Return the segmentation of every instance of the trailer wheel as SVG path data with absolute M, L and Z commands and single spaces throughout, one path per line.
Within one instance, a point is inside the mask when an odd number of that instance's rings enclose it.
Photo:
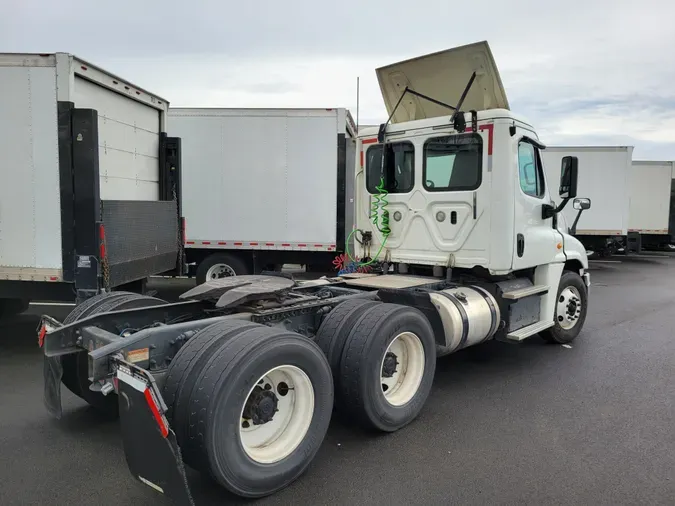
M 558 289 L 558 297 L 556 302 L 555 321 L 554 326 L 540 333 L 541 337 L 548 342 L 552 343 L 563 344 L 572 342 L 579 334 L 584 324 L 586 318 L 588 302 L 587 289 L 582 279 L 577 273 L 570 271 L 565 271 L 561 277 Z
M 18 315 L 26 311 L 29 307 L 30 301 L 29 299 L 13 298 L 0 298 L 0 317 L 9 317 Z
M 250 274 L 250 270 L 243 260 L 233 255 L 222 253 L 217 253 L 209 256 L 199 263 L 196 273 L 196 281 L 198 285 L 210 280 L 219 279 L 225 277 Z
M 237 495 L 250 498 L 267 496 L 289 485 L 305 471 L 316 454 L 328 429 L 333 405 L 333 387 L 330 368 L 322 352 L 314 342 L 298 334 L 258 325 L 232 335 L 203 368 L 191 396 L 188 423 L 190 439 L 185 444 L 193 450 L 185 453 L 186 463 L 199 469 L 208 469 L 211 476 L 221 485 Z M 187 458 L 189 454 L 198 455 L 201 462 L 190 462 Z
M 436 345 L 432 328 L 426 317 L 415 308 L 393 304 L 380 304 L 371 309 L 356 322 L 345 344 L 341 360 L 339 390 L 340 405 L 346 413 L 365 427 L 387 432 L 396 431 L 414 420 L 422 409 L 432 387 L 436 364 Z
M 368 309 L 373 307 L 380 302 L 366 299 L 356 299 L 354 300 L 349 300 L 339 304 L 334 308 L 329 313 L 322 322 L 316 335 L 315 341 L 324 353 L 331 367 L 336 390 L 338 389 L 338 385 L 340 374 L 340 362 L 344 346 L 348 336 L 358 318 L 362 316 Z
M 93 407 L 104 414 L 113 417 L 118 416 L 118 400 L 116 395 L 104 395 L 89 388 L 91 384 L 88 378 L 88 354 L 84 351 L 63 356 L 62 361 L 63 372 L 62 383 L 73 393 L 84 400 Z M 69 324 L 94 315 L 116 310 L 146 307 L 165 304 L 164 300 L 129 292 L 110 292 L 100 294 L 87 300 L 75 308 L 63 322 Z

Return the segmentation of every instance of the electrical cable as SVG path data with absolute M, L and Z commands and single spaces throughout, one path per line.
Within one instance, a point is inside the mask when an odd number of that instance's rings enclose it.
M 385 245 L 388 237 L 391 233 L 389 222 L 389 212 L 387 208 L 389 203 L 387 199 L 388 193 L 385 186 L 384 178 L 381 176 L 379 185 L 376 188 L 377 192 L 374 196 L 370 215 L 371 221 L 382 235 L 383 239 L 377 252 L 368 262 L 360 262 L 354 259 L 349 250 L 349 243 L 353 235 L 358 231 L 364 234 L 360 229 L 354 228 L 347 238 L 345 249 L 349 259 L 360 267 L 364 267 L 370 265 L 377 260 Z

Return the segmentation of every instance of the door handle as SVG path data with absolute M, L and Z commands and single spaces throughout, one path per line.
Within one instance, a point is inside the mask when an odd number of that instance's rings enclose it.
M 523 234 L 518 233 L 520 234 L 517 234 L 517 253 L 518 257 L 522 257 L 524 253 L 524 246 L 525 248 L 524 238 Z

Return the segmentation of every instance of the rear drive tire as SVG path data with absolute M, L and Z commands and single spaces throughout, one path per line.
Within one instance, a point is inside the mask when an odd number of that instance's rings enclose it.
M 29 307 L 30 301 L 29 299 L 13 298 L 0 298 L 0 318 L 3 318 L 16 316 L 26 311 Z
M 550 343 L 565 344 L 572 342 L 582 330 L 586 318 L 588 305 L 588 295 L 587 288 L 583 280 L 577 273 L 570 271 L 564 271 L 561 277 L 558 289 L 554 319 L 554 326 L 540 333 L 541 338 Z
M 236 320 L 225 320 L 211 325 L 199 331 L 182 346 L 171 362 L 167 372 L 167 376 L 162 395 L 168 409 L 166 415 L 169 422 L 173 427 L 179 444 L 182 448 L 188 437 L 187 423 L 189 412 L 190 398 L 198 378 L 204 366 L 219 348 L 223 346 L 231 337 L 245 330 L 259 327 L 259 325 L 248 321 Z
M 335 389 L 339 390 L 340 366 L 341 358 L 345 343 L 355 323 L 366 311 L 380 303 L 379 301 L 375 301 L 364 299 L 357 299 L 353 300 L 349 300 L 339 304 L 334 308 L 329 313 L 322 322 L 316 335 L 315 341 L 324 353 L 330 365 L 332 371 Z M 336 405 L 338 400 L 336 397 Z
M 340 369 L 340 388 L 337 392 L 343 412 L 365 427 L 387 432 L 393 432 L 407 425 L 418 416 L 431 390 L 436 366 L 436 345 L 432 328 L 426 317 L 415 308 L 393 304 L 380 304 L 366 312 L 355 324 L 344 346 Z
M 244 261 L 232 254 L 221 253 L 217 253 L 209 256 L 199 263 L 196 273 L 196 282 L 198 285 L 208 281 L 230 276 L 246 275 L 251 273 L 249 268 Z
M 63 356 L 62 361 L 63 372 L 62 383 L 73 393 L 84 400 L 102 414 L 115 418 L 119 415 L 117 396 L 112 394 L 104 395 L 99 392 L 95 392 L 89 389 L 91 383 L 88 378 L 88 353 L 84 350 L 80 352 Z M 147 307 L 164 304 L 166 301 L 152 297 L 126 292 L 108 292 L 92 297 L 76 307 L 63 322 L 69 324 L 95 315 L 111 311 Z
M 328 429 L 333 405 L 333 387 L 330 368 L 322 352 L 314 342 L 296 333 L 276 330 L 261 325 L 232 334 L 212 356 L 201 372 L 191 395 L 188 421 L 189 438 L 186 442 L 186 463 L 198 469 L 207 469 L 218 483 L 238 496 L 256 498 L 270 495 L 287 486 L 303 474 L 317 453 Z M 197 455 L 197 463 L 188 455 Z

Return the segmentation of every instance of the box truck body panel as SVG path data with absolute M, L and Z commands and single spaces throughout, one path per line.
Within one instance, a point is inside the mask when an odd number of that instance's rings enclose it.
M 0 279 L 17 278 L 23 276 L 35 276 L 43 278 L 61 278 L 62 272 L 58 144 L 57 131 L 56 72 L 54 67 L 4 67 L 0 68 L 0 81 L 3 85 L 0 94 L 0 176 L 4 182 L 0 187 Z
M 111 91 L 98 84 L 77 76 L 74 81 L 74 103 L 76 107 L 98 110 L 100 191 L 101 199 L 112 200 L 159 200 L 159 158 L 160 117 L 163 112 L 126 96 Z
M 28 54 L 6 53 L 0 56 L 0 176 L 5 183 L 0 189 L 0 282 L 0 297 L 38 298 L 43 287 L 29 282 L 66 282 L 81 286 L 84 278 L 92 293 L 99 290 L 98 282 L 108 287 L 117 286 L 175 268 L 177 255 L 181 249 L 178 198 L 167 189 L 173 184 L 166 175 L 167 146 L 175 144 L 163 131 L 168 105 L 167 101 L 70 54 Z M 74 293 L 69 288 L 59 293 Z M 172 164 L 179 169 L 179 159 Z M 111 233 L 105 236 L 106 226 Z
M 558 189 L 560 178 L 561 161 L 564 156 L 576 156 L 579 160 L 578 197 L 590 198 L 592 202 L 591 209 L 584 211 L 577 225 L 576 235 L 626 236 L 628 227 L 628 189 L 629 171 L 631 167 L 633 148 L 620 146 L 614 147 L 565 147 L 551 146 L 542 151 L 542 155 L 548 183 L 552 189 L 551 196 L 556 202 L 560 202 L 558 195 Z M 567 223 L 573 223 L 577 213 L 569 204 L 563 211 Z
M 184 172 L 182 194 L 183 213 L 186 219 L 186 248 L 269 249 L 316 251 L 334 251 L 340 239 L 340 225 L 344 236 L 344 209 L 342 220 L 338 216 L 338 201 L 345 199 L 345 180 L 339 181 L 338 169 L 347 155 L 339 147 L 339 135 L 345 135 L 345 111 L 338 109 L 171 109 L 168 122 L 169 134 L 181 137 Z M 350 154 L 353 159 L 345 166 L 352 170 L 354 151 L 352 147 Z
M 630 206 L 628 226 L 628 232 L 638 232 L 642 234 L 661 235 L 668 234 L 669 222 L 671 185 L 673 166 L 673 162 L 667 161 L 633 161 L 629 176 L 629 198 Z

